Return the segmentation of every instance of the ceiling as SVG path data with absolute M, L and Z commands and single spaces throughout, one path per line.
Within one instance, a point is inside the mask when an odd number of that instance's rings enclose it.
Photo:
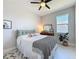
M 45 7 L 40 10 L 38 10 L 38 9 L 40 5 L 38 4 L 30 4 L 31 1 L 41 1 L 39 0 L 30 0 L 26 2 L 25 3 L 26 8 L 28 8 L 33 12 L 41 16 L 44 15 L 45 15 L 49 13 L 55 12 L 55 11 L 67 8 L 72 6 L 75 5 L 75 0 L 53 0 L 47 4 L 49 5 L 51 9 L 50 10 Z
M 51 9 L 46 8 L 46 7 L 42 8 L 41 10 L 38 10 L 39 7 L 41 6 L 39 4 L 32 4 L 30 2 L 39 2 L 40 0 L 4 0 L 6 4 L 6 1 L 10 2 L 9 5 L 13 3 L 13 5 L 18 6 L 16 8 L 19 7 L 20 8 L 20 7 L 23 7 L 21 9 L 23 8 L 27 10 L 27 9 L 30 10 L 32 12 L 40 16 L 42 16 L 59 10 L 58 10 L 65 9 L 65 8 L 71 7 L 71 6 L 75 5 L 75 0 L 53 0 L 50 2 L 47 3 L 49 7 L 50 6 Z M 15 2 L 13 3 L 13 2 Z M 8 3 L 7 3 L 8 4 Z M 15 4 L 14 3 L 15 3 Z

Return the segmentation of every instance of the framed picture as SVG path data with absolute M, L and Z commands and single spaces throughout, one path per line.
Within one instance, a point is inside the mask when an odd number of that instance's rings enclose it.
M 3 29 L 12 29 L 12 21 L 8 20 L 3 20 Z
M 43 28 L 44 30 L 49 32 L 53 30 L 52 25 L 53 24 L 45 24 Z

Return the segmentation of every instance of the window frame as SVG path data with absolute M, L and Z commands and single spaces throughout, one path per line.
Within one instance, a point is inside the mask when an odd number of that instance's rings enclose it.
M 56 18 L 56 32 L 58 33 L 64 33 L 60 31 L 60 32 L 57 31 L 57 26 L 60 25 L 67 25 L 69 30 L 69 14 L 67 13 L 65 14 L 57 15 Z M 68 23 L 61 24 L 57 24 L 57 17 L 60 16 L 65 16 L 63 15 L 68 15 Z M 68 31 L 67 34 L 69 31 L 68 29 Z

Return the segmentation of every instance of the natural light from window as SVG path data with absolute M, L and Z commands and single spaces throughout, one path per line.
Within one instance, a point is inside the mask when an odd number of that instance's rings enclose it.
M 56 17 L 57 25 L 57 33 L 68 33 L 68 20 L 69 14 L 63 14 L 65 15 L 60 15 Z

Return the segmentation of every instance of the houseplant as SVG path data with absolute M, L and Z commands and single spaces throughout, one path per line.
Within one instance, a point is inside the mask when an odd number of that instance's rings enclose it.
M 68 41 L 69 39 L 68 34 L 70 33 L 62 33 L 64 34 L 59 34 L 59 39 L 61 43 L 65 46 L 68 46 Z

